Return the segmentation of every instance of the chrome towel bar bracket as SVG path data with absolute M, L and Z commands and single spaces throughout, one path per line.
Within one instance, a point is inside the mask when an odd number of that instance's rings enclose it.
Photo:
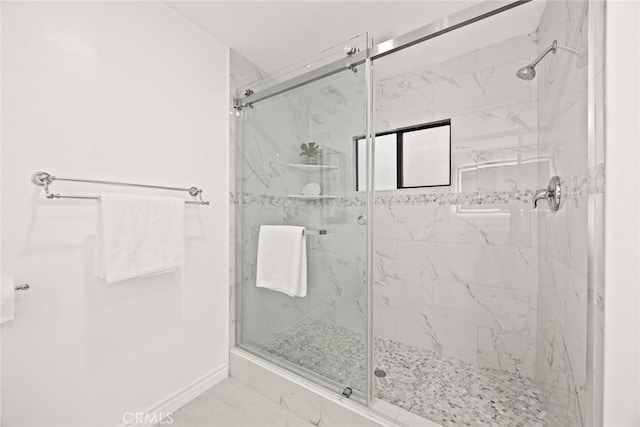
M 22 284 L 14 287 L 15 292 L 16 291 L 25 291 L 30 289 L 30 285 L 26 283 L 24 283 Z
M 550 210 L 554 212 L 559 210 L 561 204 L 562 196 L 562 187 L 560 178 L 557 176 L 553 176 L 550 180 L 548 186 L 546 190 L 541 190 L 537 191 L 533 198 L 533 208 L 536 209 L 540 200 L 546 199 L 548 203 Z
M 47 199 L 60 199 L 64 198 L 75 199 L 88 199 L 99 200 L 99 196 L 73 195 L 63 195 L 51 192 L 49 187 L 55 181 L 67 181 L 99 184 L 147 188 L 187 192 L 194 197 L 198 197 L 199 200 L 188 200 L 184 202 L 187 204 L 210 205 L 208 201 L 204 201 L 202 197 L 202 189 L 195 187 L 186 188 L 141 184 L 122 182 L 96 180 L 60 177 L 54 176 L 46 172 L 38 171 L 32 174 L 31 179 L 32 183 L 44 187 L 45 195 Z

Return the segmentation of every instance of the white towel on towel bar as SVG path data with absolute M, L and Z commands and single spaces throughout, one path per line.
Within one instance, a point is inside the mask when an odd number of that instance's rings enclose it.
M 105 279 L 108 284 L 136 277 L 156 274 L 173 271 L 185 264 L 185 243 L 184 200 L 179 198 L 128 194 L 101 194 L 101 205 L 96 238 L 95 272 L 97 277 Z
M 305 228 L 298 226 L 285 226 L 261 225 L 259 234 L 257 264 L 256 285 L 262 287 L 281 292 L 293 297 L 305 297 L 307 292 L 307 269 Z

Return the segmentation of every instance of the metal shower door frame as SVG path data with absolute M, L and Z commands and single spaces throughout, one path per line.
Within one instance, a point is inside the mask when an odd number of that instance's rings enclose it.
M 372 66 L 373 61 L 466 26 L 528 3 L 533 0 L 501 0 L 499 1 L 487 1 L 463 10 L 392 39 L 340 59 L 298 76 L 246 96 L 233 99 L 234 108 L 241 110 L 256 103 L 363 64 L 366 72 L 366 134 L 367 156 L 367 199 L 366 268 L 366 354 L 366 371 L 365 376 L 366 384 L 365 397 L 366 405 L 370 407 L 373 397 L 373 245 L 374 222 L 373 218 L 375 197 L 374 192 L 375 134 L 373 129 L 374 117 L 374 106 Z
M 458 12 L 392 39 L 388 40 L 370 48 L 330 63 L 296 77 L 243 97 L 234 99 L 234 108 L 241 109 L 261 101 L 324 78 L 361 64 L 366 64 L 367 59 L 372 61 L 431 39 L 522 5 L 530 2 L 533 0 L 520 0 L 512 1 L 503 0 L 499 1 L 487 1 Z

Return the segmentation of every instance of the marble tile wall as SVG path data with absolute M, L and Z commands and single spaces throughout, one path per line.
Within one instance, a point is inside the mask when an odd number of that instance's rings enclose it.
M 364 212 L 364 206 L 353 186 L 353 167 L 352 136 L 364 134 L 364 75 L 348 71 L 327 79 L 261 102 L 252 108 L 232 113 L 237 117 L 232 127 L 236 144 L 232 194 L 235 224 L 241 228 L 234 230 L 236 263 L 233 267 L 242 301 L 242 312 L 236 319 L 242 332 L 242 343 L 258 346 L 305 318 L 314 317 L 332 323 L 340 322 L 363 334 L 366 326 L 364 314 L 365 228 L 357 224 L 357 217 Z M 327 235 L 307 237 L 308 280 L 309 286 L 307 298 L 295 298 L 254 286 L 259 226 L 263 224 L 281 224 L 302 225 L 310 229 L 326 229 Z M 314 141 L 324 147 L 320 162 L 336 168 L 308 172 L 289 166 L 304 162 L 298 155 L 300 143 Z M 236 53 L 232 53 L 231 62 L 232 80 L 237 87 L 244 81 L 263 78 L 263 74 Z M 300 194 L 303 184 L 316 181 L 322 186 L 322 194 L 336 196 L 335 200 L 301 200 L 287 197 Z M 361 352 L 364 359 L 364 347 Z
M 236 328 L 239 324 L 236 318 L 238 287 L 236 283 L 236 273 L 242 271 L 242 259 L 236 255 L 241 248 L 237 242 L 236 233 L 239 229 L 236 223 L 241 213 L 238 207 L 236 192 L 238 185 L 242 182 L 240 178 L 236 176 L 236 170 L 241 169 L 240 146 L 237 140 L 240 131 L 239 114 L 233 107 L 233 99 L 240 93 L 240 89 L 250 83 L 262 80 L 265 74 L 249 61 L 231 49 L 229 53 L 230 85 L 229 113 L 231 117 L 229 123 L 229 139 L 232 143 L 231 153 L 229 161 L 230 185 L 230 227 L 229 231 L 230 255 L 229 275 L 230 279 L 229 288 L 230 302 L 230 327 L 229 336 L 231 349 L 236 345 Z
M 587 162 L 587 73 L 584 58 L 562 51 L 540 62 L 537 78 L 529 83 L 515 78 L 515 72 L 555 39 L 586 52 L 587 10 L 586 1 L 548 2 L 537 32 L 518 37 L 439 63 L 398 73 L 376 74 L 376 132 L 447 118 L 452 120 L 452 186 L 376 193 L 374 225 L 374 335 L 479 365 L 536 379 L 549 415 L 559 423 L 585 424 L 587 258 L 586 254 L 587 198 L 602 195 L 604 178 L 602 162 Z M 245 340 L 257 344 L 309 316 L 360 332 L 364 331 L 364 227 L 355 225 L 365 206 L 362 195 L 355 192 L 351 138 L 364 133 L 364 87 L 359 74 L 342 73 L 334 81 L 320 82 L 304 91 L 279 97 L 242 112 L 231 132 L 238 132 L 233 194 L 233 211 L 244 225 L 234 249 L 243 256 L 234 268 L 242 277 L 240 288 L 245 302 L 241 320 Z M 330 230 L 326 237 L 309 239 L 310 297 L 296 300 L 254 287 L 258 226 L 265 223 L 298 224 Z M 286 164 L 295 162 L 297 145 L 311 139 L 326 148 L 324 162 L 338 166 L 337 170 L 305 175 L 293 172 Z M 556 173 L 562 177 L 568 199 L 559 213 L 531 210 L 531 195 Z M 232 82 L 259 80 L 261 72 L 232 52 Z M 335 200 L 301 201 L 287 198 L 313 179 Z
M 303 317 L 305 301 L 293 299 L 272 302 L 273 296 L 255 288 L 255 262 L 259 225 L 267 223 L 281 223 L 285 210 L 281 207 L 274 207 L 258 210 L 244 209 L 242 201 L 246 193 L 269 194 L 279 194 L 277 186 L 283 186 L 285 166 L 278 159 L 278 153 L 287 139 L 294 138 L 298 134 L 304 135 L 305 128 L 301 123 L 305 109 L 305 104 L 296 104 L 299 99 L 288 97 L 275 98 L 258 116 L 253 109 L 245 109 L 239 112 L 230 107 L 230 113 L 234 118 L 231 122 L 230 134 L 234 144 L 231 172 L 232 194 L 231 214 L 234 219 L 231 232 L 232 250 L 236 255 L 231 266 L 232 314 L 231 331 L 233 336 L 238 325 L 245 342 L 260 342 L 279 329 L 287 326 L 284 322 L 288 321 L 293 323 Z M 244 85 L 265 80 L 268 76 L 235 51 L 230 51 L 231 93 L 234 97 Z M 241 313 L 236 317 L 237 293 L 241 293 L 243 302 Z M 287 131 L 275 126 L 264 126 L 272 120 L 276 120 L 286 126 Z M 277 306 L 283 316 L 277 319 L 272 312 Z M 301 114 L 281 114 L 290 111 Z M 268 300 L 269 305 L 261 303 Z
M 374 223 L 375 246 L 374 331 L 376 336 L 432 351 L 476 365 L 507 371 L 531 378 L 535 375 L 535 352 L 538 261 L 537 240 L 537 214 L 531 209 L 530 200 L 538 182 L 537 125 L 537 81 L 525 82 L 515 77 L 515 71 L 536 55 L 536 33 L 523 35 L 438 63 L 377 80 L 376 132 L 448 118 L 452 124 L 452 186 L 377 193 Z M 395 65 L 382 63 L 375 66 L 383 71 Z M 427 47 L 418 54 L 429 57 Z
M 308 240 L 308 244 L 313 244 L 315 257 L 311 258 L 320 274 L 314 277 L 319 296 L 312 310 L 313 317 L 344 326 L 364 336 L 366 324 L 366 308 L 365 304 L 366 290 L 365 274 L 366 264 L 366 227 L 358 223 L 358 217 L 366 213 L 363 195 L 355 192 L 355 147 L 352 137 L 365 134 L 366 105 L 364 72 L 346 71 L 316 83 L 306 95 L 311 105 L 309 128 L 313 140 L 325 149 L 323 163 L 339 166 L 319 177 L 315 174 L 306 176 L 311 180 L 318 179 L 326 194 L 340 197 L 332 200 L 306 202 L 313 214 L 309 218 L 311 226 L 326 229 L 329 233 L 324 237 Z
M 237 147 L 236 141 L 237 131 L 237 124 L 236 113 L 233 107 L 233 99 L 237 94 L 239 89 L 249 78 L 243 77 L 241 71 L 250 72 L 255 75 L 260 71 L 235 51 L 230 48 L 229 55 L 229 67 L 230 71 L 229 82 L 229 91 L 230 95 L 229 104 L 229 112 L 230 116 L 229 125 L 229 140 L 231 144 L 229 163 L 230 202 L 229 207 L 229 251 L 230 255 L 229 276 L 230 313 L 229 332 L 230 349 L 236 345 L 236 298 L 237 294 L 236 277 L 236 263 L 238 260 L 236 256 L 236 214 L 237 206 L 235 194 L 236 184 L 236 178 L 235 173 L 236 169 Z
M 576 1 L 548 2 L 539 25 L 538 51 L 543 51 L 555 38 L 561 44 L 577 49 L 583 53 L 577 55 L 561 49 L 556 54 L 545 59 L 539 66 L 538 136 L 540 155 L 550 158 L 552 175 L 560 175 L 565 186 L 565 201 L 559 211 L 554 213 L 544 210 L 539 211 L 539 273 L 536 381 L 539 386 L 542 400 L 552 425 L 588 425 L 588 406 L 593 406 L 587 399 L 587 342 L 589 283 L 588 242 L 589 200 L 600 201 L 604 190 L 604 158 L 597 156 L 598 149 L 589 152 L 590 145 L 594 143 L 588 132 L 589 97 L 588 86 L 589 71 L 588 60 L 592 46 L 588 46 L 589 23 L 590 4 L 599 9 L 598 2 Z M 540 171 L 539 185 L 543 186 L 550 176 Z M 603 62 L 599 59 L 596 66 L 596 75 L 602 75 Z M 594 142 L 602 147 L 603 137 Z M 602 305 L 596 304 L 596 309 L 601 312 Z

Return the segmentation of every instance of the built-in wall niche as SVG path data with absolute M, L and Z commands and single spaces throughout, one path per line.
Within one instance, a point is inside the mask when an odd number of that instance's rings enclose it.
M 498 161 L 480 162 L 473 165 L 465 165 L 457 168 L 457 192 L 468 194 L 478 192 L 484 193 L 493 191 L 504 192 L 535 190 L 538 186 L 538 176 L 554 176 L 555 174 L 550 156 L 535 156 L 529 157 L 517 156 L 512 158 L 506 157 Z M 513 205 L 505 204 L 493 204 L 459 204 L 455 206 L 455 213 L 463 215 L 481 215 L 493 214 L 512 215 Z
M 375 137 L 375 190 L 379 191 L 428 187 L 451 186 L 451 120 L 447 119 L 379 133 Z M 356 175 L 356 191 L 364 191 L 366 187 L 366 139 L 363 135 L 354 138 L 355 143 Z

